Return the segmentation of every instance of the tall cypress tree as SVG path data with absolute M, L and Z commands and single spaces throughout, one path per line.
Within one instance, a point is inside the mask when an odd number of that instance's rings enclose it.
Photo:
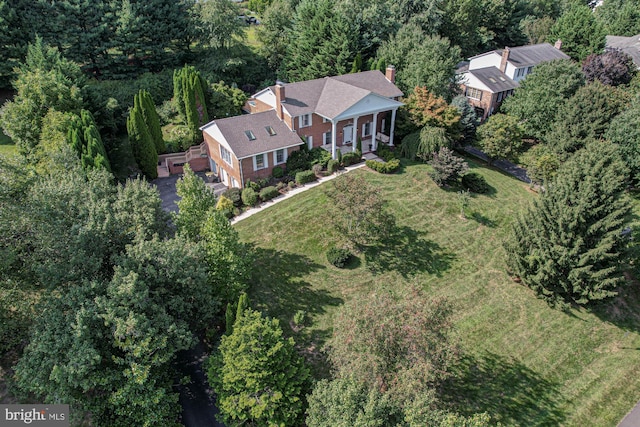
M 571 303 L 583 304 L 616 295 L 616 289 L 624 280 L 620 267 L 623 260 L 624 240 L 621 233 L 627 223 L 630 205 L 625 193 L 627 171 L 615 145 L 601 142 L 589 145 L 575 154 L 558 172 L 556 177 L 529 210 L 513 224 L 510 240 L 504 244 L 508 254 L 507 263 L 512 273 L 518 277 L 540 297 L 556 307 L 565 308 Z
M 145 90 L 141 90 L 136 96 L 138 97 L 138 102 L 140 106 L 144 121 L 148 128 L 158 154 L 164 153 L 167 150 L 163 139 L 159 116 L 158 116 L 155 105 L 149 92 Z
M 140 169 L 148 178 L 153 179 L 157 178 L 157 166 L 158 156 L 150 134 L 145 124 L 138 105 L 134 105 L 127 120 L 127 129 L 133 154 Z
M 80 159 L 82 165 L 85 170 L 102 167 L 111 172 L 111 170 L 106 151 L 93 117 L 89 111 L 81 109 L 80 116 L 75 116 L 67 135 L 67 140 Z
M 194 67 L 190 66 L 187 66 L 174 72 L 174 100 L 177 109 L 184 119 L 185 123 L 191 132 L 192 138 L 192 144 L 201 141 L 200 127 L 208 122 L 207 103 L 205 95 L 206 81 Z

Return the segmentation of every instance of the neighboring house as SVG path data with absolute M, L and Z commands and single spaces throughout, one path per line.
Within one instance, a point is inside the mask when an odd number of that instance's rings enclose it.
M 383 142 L 393 145 L 396 111 L 403 104 L 397 99 L 404 94 L 394 85 L 395 69 L 389 66 L 384 75 L 379 71 L 369 71 L 294 83 L 280 83 L 262 90 L 251 97 L 245 105 L 246 115 L 215 120 L 201 128 L 208 150 L 211 170 L 229 187 L 242 187 L 246 180 L 271 176 L 274 165 L 284 167 L 289 154 L 305 142 L 309 148 L 321 147 L 330 152 L 333 158 L 337 158 L 337 151 L 356 151 L 357 140 L 361 141 L 363 153 L 376 150 L 378 142 Z
M 474 107 L 478 116 L 483 120 L 495 112 L 505 98 L 511 94 L 519 86 L 519 82 L 532 72 L 534 67 L 540 63 L 560 59 L 570 59 L 567 55 L 560 51 L 561 43 L 559 40 L 554 46 L 546 43 L 495 50 L 469 58 L 469 62 L 457 70 L 461 87 L 470 104 Z
M 634 63 L 639 70 L 640 68 L 640 34 L 633 36 L 629 37 L 619 36 L 615 36 L 607 35 L 605 49 L 608 50 L 613 50 L 615 49 L 620 50 L 627 54 L 632 58 Z

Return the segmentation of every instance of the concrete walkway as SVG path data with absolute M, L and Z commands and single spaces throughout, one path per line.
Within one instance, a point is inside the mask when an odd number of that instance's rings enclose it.
M 640 402 L 638 402 L 634 408 L 628 413 L 618 425 L 618 427 L 636 427 L 640 426 Z
M 531 183 L 530 179 L 527 175 L 526 169 L 520 167 L 508 161 L 504 160 L 496 160 L 490 165 L 505 172 L 526 183 Z M 488 156 L 483 152 L 477 148 L 469 145 L 464 147 L 465 151 L 470 154 L 487 162 L 489 161 Z
M 364 160 L 363 162 L 344 168 L 329 176 L 321 177 L 317 181 L 303 185 L 287 192 L 286 194 L 279 196 L 256 207 L 248 209 L 241 214 L 231 219 L 231 224 L 234 224 L 245 219 L 274 205 L 289 198 L 329 181 L 334 179 L 342 174 L 365 166 Z M 364 158 L 369 159 L 365 154 Z M 382 160 L 376 157 L 377 160 L 381 161 Z

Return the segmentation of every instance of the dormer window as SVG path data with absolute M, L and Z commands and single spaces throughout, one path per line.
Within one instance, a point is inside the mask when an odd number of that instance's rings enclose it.
M 269 135 L 270 136 L 275 136 L 276 134 L 275 130 L 270 126 L 266 126 L 265 129 Z
M 247 130 L 246 129 L 245 134 L 249 140 L 250 141 L 252 141 L 256 139 L 256 138 L 252 131 L 251 130 Z

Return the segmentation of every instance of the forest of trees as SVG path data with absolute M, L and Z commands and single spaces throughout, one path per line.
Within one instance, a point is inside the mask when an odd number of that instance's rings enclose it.
M 229 425 L 486 426 L 491 414 L 460 415 L 439 408 L 436 393 L 458 355 L 451 336 L 450 307 L 445 300 L 429 300 L 417 287 L 403 297 L 383 289 L 364 300 L 345 304 L 336 315 L 335 335 L 327 350 L 334 377 L 313 384 L 308 366 L 278 322 L 249 307 L 243 293 L 251 282 L 252 253 L 216 206 L 217 200 L 188 168 L 177 185 L 179 213 L 171 217 L 161 209 L 159 195 L 144 179 L 155 177 L 158 153 L 184 149 L 200 141 L 199 127 L 211 119 L 238 114 L 249 93 L 279 80 L 298 81 L 395 65 L 406 107 L 398 112 L 398 153 L 407 158 L 458 165 L 455 181 L 467 165 L 450 151 L 463 143 L 476 143 L 493 158 L 521 159 L 534 182 L 544 189 L 538 201 L 515 222 L 507 242 L 509 270 L 550 304 L 561 307 L 607 298 L 624 279 L 625 242 L 619 231 L 627 224 L 630 208 L 626 190 L 640 181 L 640 81 L 628 56 L 602 52 L 605 34 L 630 35 L 640 33 L 640 0 L 608 0 L 594 12 L 582 0 L 251 0 L 247 6 L 261 14 L 254 41 L 248 40 L 240 6 L 228 0 L 0 0 L 0 86 L 13 96 L 0 108 L 0 126 L 18 147 L 16 157 L 0 157 L 0 360 L 11 365 L 10 392 L 20 398 L 72 404 L 76 424 L 83 420 L 97 426 L 177 425 L 180 409 L 174 386 L 176 354 L 225 329 L 219 348 L 207 363 L 209 380 L 220 396 L 222 415 Z M 481 126 L 456 84 L 455 69 L 461 59 L 495 48 L 558 40 L 572 59 L 537 66 L 498 113 Z M 118 172 L 117 157 L 126 146 L 137 165 L 138 179 Z M 549 246 L 546 233 L 563 236 L 563 248 Z M 168 140 L 161 127 L 169 125 L 176 140 Z M 379 335 L 371 333 L 373 324 L 385 326 Z M 437 179 L 440 186 L 450 181 L 442 172 Z

